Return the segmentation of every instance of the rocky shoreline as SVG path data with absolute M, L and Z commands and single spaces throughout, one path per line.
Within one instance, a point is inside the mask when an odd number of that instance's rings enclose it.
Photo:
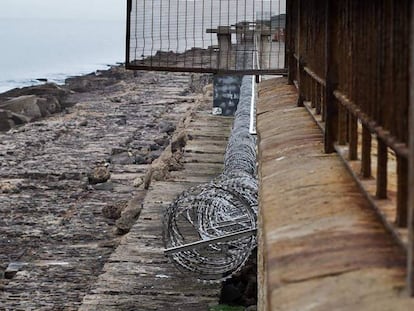
M 118 91 L 125 87 L 128 81 L 148 78 L 151 84 L 157 84 L 158 77 L 156 73 L 149 74 L 144 72 L 130 71 L 125 70 L 122 64 L 116 66 L 112 66 L 107 70 L 101 70 L 82 76 L 78 76 L 67 78 L 64 85 L 59 85 L 52 83 L 47 83 L 40 85 L 13 89 L 0 94 L 0 131 L 6 131 L 17 126 L 38 120 L 63 111 L 67 108 L 73 106 L 82 99 L 82 94 L 102 91 L 102 95 L 108 95 L 109 93 Z M 203 76 L 201 85 L 199 76 L 191 75 L 191 79 L 190 84 L 187 88 L 182 90 L 182 94 L 197 91 L 201 91 L 202 86 L 209 80 L 207 75 Z M 120 100 L 115 98 L 114 101 Z
M 77 310 L 83 297 L 101 272 L 104 264 L 119 243 L 121 235 L 128 231 L 131 224 L 139 215 L 142 201 L 145 196 L 147 179 L 160 174 L 149 168 L 167 146 L 171 149 L 171 138 L 184 115 L 190 113 L 200 92 L 208 80 L 208 76 L 177 73 L 132 72 L 118 66 L 86 76 L 69 78 L 64 86 L 49 84 L 14 90 L 0 94 L 0 234 L 0 309 L 11 310 Z M 179 149 L 182 139 L 178 137 L 174 146 Z

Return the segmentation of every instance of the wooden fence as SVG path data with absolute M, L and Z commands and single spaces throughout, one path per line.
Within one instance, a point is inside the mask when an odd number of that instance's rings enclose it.
M 414 123 L 409 121 L 414 119 L 414 84 L 411 80 L 414 75 L 414 22 L 410 15 L 414 16 L 414 1 L 375 0 L 371 1 L 349 0 L 287 0 L 287 36 L 286 43 L 289 81 L 297 86 L 299 94 L 298 105 L 305 105 L 313 115 L 324 132 L 325 138 L 325 152 L 330 153 L 336 151 L 340 154 L 386 226 L 407 252 L 407 283 L 410 294 L 414 296 Z M 395 177 L 395 184 L 391 179 Z

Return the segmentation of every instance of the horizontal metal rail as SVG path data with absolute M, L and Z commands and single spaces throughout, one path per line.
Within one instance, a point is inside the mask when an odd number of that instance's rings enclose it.
M 360 108 L 356 105 L 344 94 L 337 90 L 334 91 L 335 98 L 351 113 L 356 117 L 373 133 L 380 139 L 398 155 L 407 159 L 409 154 L 408 147 L 405 143 L 399 142 L 395 136 L 391 135 L 389 131 L 383 129 L 383 127 L 379 126 L 375 120 L 367 114 L 362 112 Z
M 256 234 L 257 229 L 250 229 L 225 235 L 215 238 L 207 239 L 194 242 L 179 246 L 166 249 L 164 251 L 165 255 L 170 255 L 176 253 L 205 247 L 212 244 L 221 243 L 231 241 L 245 237 L 251 236 Z
M 206 73 L 235 75 L 255 75 L 259 74 L 264 75 L 278 75 L 287 76 L 288 72 L 287 69 L 281 68 L 283 69 L 262 69 L 259 71 L 256 69 L 236 70 L 226 69 L 202 68 L 186 67 L 181 67 L 153 66 L 135 65 L 131 63 L 127 63 L 125 67 L 131 70 L 145 70 L 158 71 L 181 72 Z

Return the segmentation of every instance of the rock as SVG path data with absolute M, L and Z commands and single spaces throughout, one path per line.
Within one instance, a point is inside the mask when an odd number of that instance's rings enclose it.
M 133 184 L 134 187 L 140 187 L 144 182 L 144 181 L 143 177 L 136 177 L 138 178 L 134 179 Z
M 11 116 L 11 118 L 13 121 L 15 125 L 19 125 L 24 124 L 30 122 L 30 118 L 26 116 L 16 113 L 10 112 Z
M 7 92 L 0 94 L 0 102 L 2 102 L 9 99 L 27 95 L 36 95 L 41 97 L 46 96 L 56 97 L 59 101 L 63 99 L 71 93 L 71 91 L 64 87 L 57 85 L 53 83 L 45 83 L 47 84 L 40 85 L 21 88 L 16 88 Z
M 9 182 L 5 182 L 1 183 L 0 181 L 0 192 L 3 193 L 11 194 L 16 193 L 20 193 L 21 191 L 19 187 L 21 185 L 17 184 L 13 184 Z
M 106 182 L 95 184 L 92 185 L 93 189 L 97 190 L 108 191 L 112 191 L 114 188 L 114 186 L 112 182 L 108 181 L 109 182 Z
M 2 104 L 0 104 L 0 109 L 8 110 L 18 114 L 22 114 L 28 117 L 31 121 L 42 117 L 42 115 L 38 102 L 40 98 L 34 95 L 25 95 L 27 96 L 22 96 L 9 100 Z
M 158 125 L 160 133 L 164 133 L 171 134 L 174 132 L 176 127 L 175 126 L 172 122 L 163 120 L 161 122 L 160 120 L 159 127 Z
M 154 142 L 160 146 L 164 146 L 168 145 L 169 141 L 169 138 L 167 137 L 160 137 L 155 139 L 154 138 Z
M 87 126 L 88 125 L 88 121 L 87 120 L 83 120 L 79 122 L 78 125 L 78 126 L 83 127 Z
M 125 148 L 119 147 L 114 147 L 116 148 L 112 148 L 111 153 L 111 155 L 114 155 L 126 152 L 129 151 Z
M 127 207 L 128 203 L 127 201 L 120 201 L 122 202 L 118 202 L 112 205 L 109 205 L 102 208 L 102 213 L 106 218 L 113 219 L 119 219 L 121 216 L 122 211 Z
M 89 184 L 95 185 L 93 184 L 103 183 L 110 179 L 110 175 L 109 168 L 104 166 L 100 166 L 93 169 L 88 175 L 88 180 Z
M 247 306 L 246 311 L 257 311 L 257 305 L 252 305 L 248 307 Z
M 27 265 L 26 263 L 16 262 L 10 262 L 8 266 L 4 273 L 5 280 L 6 279 L 12 279 L 23 267 Z
M 108 86 L 118 83 L 119 79 L 115 76 L 108 72 L 98 71 L 96 74 L 92 73 L 84 76 L 70 77 L 65 80 L 65 85 L 71 90 L 81 93 L 105 88 Z
M 153 151 L 159 150 L 161 147 L 159 144 L 151 144 L 150 146 L 150 150 Z
M 11 113 L 8 111 L 0 109 L 0 131 L 6 131 L 14 127 L 15 123 L 14 122 L 11 118 Z
M 174 136 L 171 143 L 171 150 L 173 153 L 179 151 L 181 151 L 185 146 L 188 140 L 188 136 L 187 136 L 186 132 L 182 131 L 175 135 Z
M 158 158 L 159 158 L 162 152 L 162 150 L 154 150 L 156 151 L 152 151 L 147 155 L 146 160 L 147 158 L 147 163 L 149 164 L 151 163 Z
M 168 162 L 168 167 L 169 171 L 178 171 L 183 169 L 184 167 L 184 166 L 181 160 L 182 160 L 183 154 L 182 152 L 175 152 L 171 157 Z
M 82 77 L 71 77 L 66 79 L 65 81 L 65 85 L 70 89 L 74 91 L 82 93 L 85 92 L 90 91 L 96 88 L 95 86 L 94 88 L 90 77 L 93 75 L 94 77 L 94 74 L 89 74 L 91 75 L 86 75 Z M 103 80 L 107 80 L 105 79 L 100 79 Z
M 139 155 L 135 155 L 135 160 L 134 164 L 146 164 L 148 163 L 147 159 L 143 156 L 138 154 Z
M 43 118 L 50 115 L 61 111 L 61 107 L 58 99 L 54 97 L 50 96 L 48 96 L 44 98 L 38 98 L 37 103 L 40 109 Z
M 127 124 L 127 121 L 126 116 L 121 118 L 120 118 L 117 120 L 115 122 L 116 125 L 123 126 Z
M 146 191 L 141 191 L 132 198 L 128 203 L 126 208 L 122 211 L 121 216 L 116 222 L 117 232 L 119 234 L 124 234 L 128 232 L 134 224 L 139 217 L 142 209 L 142 204 L 146 195 Z
M 111 163 L 116 164 L 126 165 L 129 164 L 134 164 L 136 160 L 136 157 L 131 153 L 127 152 L 123 152 L 113 155 L 110 159 Z

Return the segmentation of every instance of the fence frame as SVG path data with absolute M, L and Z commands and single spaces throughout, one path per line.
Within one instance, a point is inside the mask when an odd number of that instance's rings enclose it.
M 409 161 L 408 165 L 409 169 L 408 186 L 411 191 L 408 191 L 408 241 L 407 276 L 407 284 L 410 296 L 414 296 L 414 190 L 413 192 L 414 186 L 414 1 L 411 1 L 410 12 L 411 15 L 410 24 L 409 44 L 410 48 L 410 72 L 409 76 L 410 78 L 409 83 L 410 95 L 409 118 L 410 118 L 409 127 Z
M 287 0 L 287 47 L 288 81 L 298 88 L 298 105 L 303 106 L 308 110 L 324 133 L 324 151 L 328 153 L 337 152 L 384 224 L 399 244 L 407 253 L 407 290 L 410 295 L 414 297 L 414 1 L 409 1 L 408 26 L 404 23 L 407 16 L 401 17 L 402 21 L 392 22 L 391 30 L 384 28 L 388 18 L 393 21 L 397 14 L 405 14 L 402 2 L 394 2 L 390 0 L 359 2 L 352 0 L 339 1 L 331 0 L 324 0 L 324 14 L 315 14 L 312 4 L 316 5 L 316 0 Z M 392 122 L 403 122 L 397 135 L 383 126 L 384 122 L 381 118 L 381 104 L 374 99 L 384 100 L 381 92 L 396 92 L 409 89 L 406 104 L 404 94 L 393 104 L 408 105 L 408 113 L 401 119 Z M 396 217 L 392 220 L 384 209 L 385 201 L 389 208 L 387 169 L 389 151 L 395 153 L 397 161 L 397 196 L 394 202 Z M 316 43 L 312 42 L 312 32 L 323 22 L 324 24 L 324 63 L 317 65 L 319 60 L 306 53 L 305 47 Z M 375 14 L 376 21 L 380 21 L 382 26 L 377 37 L 371 41 L 367 38 L 375 37 L 373 28 L 368 27 L 356 34 L 354 30 L 361 28 L 364 22 L 360 17 L 368 12 Z M 382 70 L 391 77 L 393 85 L 381 90 L 381 82 L 369 80 L 370 75 L 378 75 Z M 370 193 L 368 186 L 372 187 L 372 151 L 376 144 L 377 162 L 375 181 L 375 194 Z M 407 52 L 398 55 L 393 52 L 406 40 L 411 41 Z M 381 68 L 365 63 L 374 54 L 382 61 Z M 399 73 L 396 66 L 401 66 L 406 62 L 410 65 L 407 74 L 408 79 L 404 79 L 404 73 Z M 337 45 L 338 36 L 348 36 L 349 42 L 341 47 Z M 363 57 L 353 57 L 352 50 L 367 51 Z M 350 162 L 360 162 L 360 171 L 356 173 Z M 341 53 L 340 48 L 349 49 L 350 56 Z M 352 66 L 341 66 L 344 60 L 349 61 Z M 395 31 L 400 27 L 407 32 L 409 36 L 403 37 L 407 33 Z M 387 65 L 387 56 L 393 59 L 392 65 Z M 342 75 L 343 86 L 338 79 L 338 73 Z M 390 109 L 403 109 L 407 106 L 393 107 Z M 359 123 L 362 128 L 362 134 L 358 134 Z M 366 40 L 356 40 L 366 35 Z M 385 46 L 392 41 L 392 47 Z M 358 98 L 365 100 L 358 103 Z
M 137 70 L 165 71 L 176 72 L 210 73 L 216 74 L 243 75 L 287 75 L 286 58 L 285 59 L 285 63 L 280 66 L 281 68 L 273 68 L 269 69 L 256 67 L 251 69 L 247 68 L 242 69 L 238 68 L 220 68 L 220 65 L 207 67 L 181 66 L 171 66 L 152 64 L 152 59 L 150 65 L 146 64 L 135 64 L 131 58 L 131 26 L 133 21 L 131 17 L 131 13 L 134 0 L 127 0 L 126 25 L 126 40 L 125 63 L 126 69 Z M 259 30 L 254 30 L 252 34 L 261 40 L 263 36 L 262 37 Z M 215 33 L 215 31 L 219 37 L 218 30 L 212 29 L 207 29 L 207 33 Z M 260 41 L 257 48 L 256 54 L 265 54 L 259 51 L 262 41 Z M 234 32 L 234 29 L 228 32 L 229 37 Z M 243 0 L 247 2 L 252 0 Z M 220 39 L 219 42 L 219 51 L 220 47 Z M 263 56 L 263 58 L 267 58 L 267 56 Z M 286 53 L 286 47 L 285 49 L 285 55 Z

